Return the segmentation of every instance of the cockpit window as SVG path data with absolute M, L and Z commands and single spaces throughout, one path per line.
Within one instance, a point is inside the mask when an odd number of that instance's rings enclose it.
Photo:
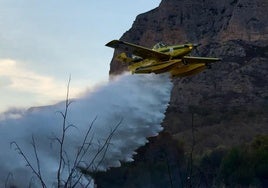
M 166 46 L 163 42 L 160 42 L 158 43 L 153 46 L 153 50 L 158 50 L 156 49 L 162 48 Z

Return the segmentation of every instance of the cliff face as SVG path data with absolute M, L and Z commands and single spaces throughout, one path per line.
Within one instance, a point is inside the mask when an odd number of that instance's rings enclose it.
M 193 77 L 173 79 L 174 86 L 170 103 L 164 123 L 165 130 L 171 132 L 175 138 L 184 141 L 187 149 L 191 138 L 191 114 L 194 113 L 194 124 L 197 129 L 198 148 L 197 153 L 220 146 L 235 145 L 250 141 L 256 134 L 268 134 L 267 120 L 268 102 L 268 21 L 268 0 L 221 0 L 217 1 L 209 0 L 196 1 L 182 0 L 163 0 L 158 8 L 137 16 L 131 29 L 122 36 L 122 40 L 149 47 L 160 41 L 169 44 L 185 43 L 186 41 L 203 44 L 191 55 L 221 57 L 223 61 L 215 64 L 211 69 Z M 123 65 L 112 59 L 110 74 L 118 74 L 127 68 Z
M 260 46 L 266 46 L 268 39 L 268 28 L 267 24 L 268 16 L 267 12 L 268 2 L 264 0 L 257 0 L 253 1 L 247 0 L 221 0 L 217 1 L 209 0 L 196 1 L 178 0 L 163 0 L 158 8 L 138 16 L 133 24 L 132 28 L 123 35 L 121 39 L 146 46 L 151 47 L 157 42 L 162 41 L 168 44 L 176 44 L 188 41 L 193 42 L 199 42 L 205 45 L 213 43 L 224 43 L 233 40 L 240 40 Z M 112 61 L 110 74 L 119 73 L 123 68 L 121 65 L 114 61 Z M 218 51 L 217 55 L 225 55 Z
M 215 186 L 219 176 L 221 167 L 225 164 L 221 162 L 229 148 L 250 143 L 258 135 L 268 135 L 268 21 L 268 0 L 199 0 L 163 0 L 158 8 L 137 16 L 131 29 L 122 36 L 122 40 L 145 46 L 150 48 L 157 42 L 162 41 L 170 45 L 187 42 L 199 43 L 203 44 L 191 55 L 221 57 L 223 60 L 204 72 L 191 77 L 173 79 L 174 85 L 170 102 L 163 125 L 165 130 L 157 137 L 151 138 L 149 144 L 139 149 L 133 164 L 125 164 L 120 168 L 112 169 L 104 174 L 96 176 L 96 181 L 99 187 L 165 187 L 169 184 L 173 187 L 194 187 L 202 182 L 201 187 L 218 187 L 222 185 L 228 185 L 227 181 L 222 180 Z M 120 74 L 127 67 L 113 59 L 111 63 L 110 74 Z M 189 167 L 189 160 L 194 162 L 190 167 L 198 177 L 190 178 Z M 268 186 L 267 179 L 267 165 L 262 169 L 266 169 L 263 183 L 263 187 Z M 242 174 L 247 174 L 245 170 L 251 172 L 247 166 Z M 196 162 L 200 165 L 195 169 Z M 202 166 L 202 161 L 208 164 Z M 234 177 L 231 171 L 228 175 Z M 236 182 L 233 186 L 242 184 Z M 240 169 L 237 165 L 233 169 Z M 120 52 L 115 51 L 115 55 Z

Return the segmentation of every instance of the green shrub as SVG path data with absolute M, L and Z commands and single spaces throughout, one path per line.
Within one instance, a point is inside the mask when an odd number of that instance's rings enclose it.
M 252 142 L 251 146 L 245 146 L 238 148 L 232 148 L 229 152 L 224 158 L 221 164 L 220 172 L 219 176 L 221 181 L 227 186 L 257 186 L 261 184 L 263 188 L 268 179 L 268 135 L 264 136 L 259 136 Z

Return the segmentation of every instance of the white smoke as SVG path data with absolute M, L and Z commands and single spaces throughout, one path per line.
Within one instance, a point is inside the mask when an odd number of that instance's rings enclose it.
M 69 107 L 67 119 L 67 125 L 74 125 L 67 130 L 64 145 L 64 151 L 71 165 L 74 162 L 76 154 L 91 124 L 93 125 L 89 135 L 88 140 L 91 144 L 87 153 L 80 164 L 81 167 L 85 167 L 93 161 L 89 170 L 104 170 L 110 167 L 115 167 L 120 166 L 120 161 L 132 161 L 136 149 L 147 142 L 147 137 L 155 136 L 162 130 L 161 123 L 170 98 L 170 93 L 172 85 L 168 75 L 133 75 L 125 74 L 118 77 L 104 86 L 79 98 L 74 100 Z M 32 138 L 34 138 L 40 163 L 40 170 L 44 181 L 48 187 L 52 187 L 57 181 L 57 171 L 59 164 L 59 143 L 54 139 L 61 137 L 63 119 L 58 111 L 62 112 L 66 109 L 63 102 L 50 106 L 24 111 L 10 111 L 0 115 L 0 141 L 1 145 L 0 160 L 0 187 L 5 187 L 5 184 L 21 187 L 28 187 L 30 182 L 37 187 L 40 187 L 40 182 L 35 178 L 31 169 L 27 165 L 21 154 L 20 156 L 16 150 L 15 144 L 9 144 L 12 142 L 16 142 L 35 169 L 38 169 L 32 144 Z M 108 143 L 109 143 L 95 159 L 93 158 L 107 140 L 114 129 L 115 131 Z M 68 168 L 64 168 L 62 179 L 66 180 L 68 173 Z

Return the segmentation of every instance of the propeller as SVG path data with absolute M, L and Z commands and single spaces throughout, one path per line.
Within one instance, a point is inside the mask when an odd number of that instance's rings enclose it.
M 199 53 L 198 48 L 196 48 L 202 44 L 198 43 L 192 43 L 194 44 L 188 43 L 190 44 L 184 44 L 184 47 L 187 47 L 192 50 L 191 53 L 192 51 L 193 53 L 193 49 L 197 55 L 200 56 Z M 184 65 L 187 65 L 188 64 L 186 60 L 184 58 L 183 61 L 182 61 Z M 190 55 L 191 57 L 191 54 Z
M 184 47 L 193 48 L 195 49 L 196 48 L 202 44 L 199 43 L 196 43 L 192 44 L 184 44 Z
M 195 43 L 191 45 L 193 46 L 192 47 L 195 52 L 199 57 L 200 55 L 198 48 L 200 45 L 201 47 L 201 43 Z

